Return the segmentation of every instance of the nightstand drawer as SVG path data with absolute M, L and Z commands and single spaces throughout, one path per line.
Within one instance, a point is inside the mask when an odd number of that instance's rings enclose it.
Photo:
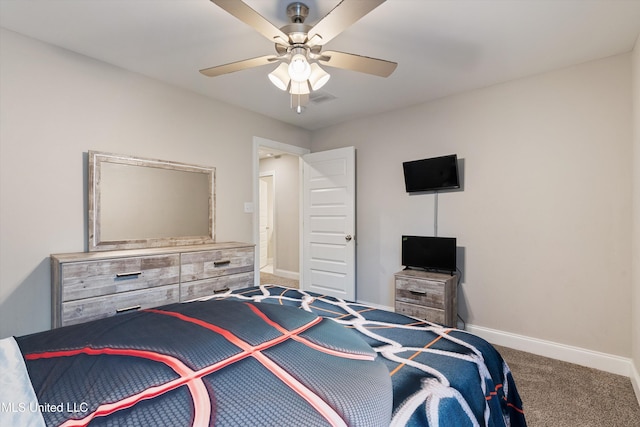
M 62 293 L 61 298 L 63 302 L 114 294 L 178 283 L 179 279 L 179 254 L 122 258 L 68 263 L 61 266 Z
M 109 317 L 124 312 L 150 308 L 177 302 L 179 302 L 179 285 L 175 284 L 147 289 L 121 293 L 113 295 L 90 298 L 62 303 L 62 315 L 61 326 L 71 325 L 105 317 Z
M 254 247 L 241 247 L 236 248 L 184 253 L 181 260 L 181 283 L 212 278 L 246 272 L 252 272 L 254 268 Z
M 395 274 L 395 302 L 396 312 L 452 327 L 456 327 L 457 319 L 457 275 L 449 275 L 440 273 L 406 269 Z
M 395 307 L 395 311 L 401 314 L 422 319 L 439 324 L 445 324 L 445 311 L 441 309 L 436 309 L 434 308 L 400 302 L 396 300 Z
M 427 306 L 439 309 L 444 309 L 445 294 L 444 283 L 422 279 L 418 280 L 410 278 L 398 277 L 396 280 L 396 300 L 407 303 Z

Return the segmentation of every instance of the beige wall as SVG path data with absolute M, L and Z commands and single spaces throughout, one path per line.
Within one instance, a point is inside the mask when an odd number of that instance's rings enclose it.
M 283 155 L 277 158 L 264 159 L 260 161 L 260 172 L 274 171 L 275 201 L 275 240 L 276 244 L 274 262 L 274 269 L 292 273 L 299 273 L 299 208 L 300 202 L 299 157 L 292 155 Z
M 426 235 L 433 234 L 434 195 L 406 195 L 403 185 L 402 161 L 456 153 L 464 165 L 464 191 L 439 194 L 438 236 L 455 236 L 465 253 L 459 264 L 463 274 L 459 302 L 460 314 L 469 324 L 630 358 L 631 354 L 631 234 L 631 105 L 631 55 L 622 55 L 454 96 L 418 106 L 339 125 L 312 133 L 312 151 L 351 145 L 357 147 L 358 300 L 393 305 L 392 274 L 400 269 L 400 235 L 412 233 Z
M 308 132 L 280 122 L 208 99 L 192 93 L 1 29 L 0 40 L 0 84 L 0 316 L 0 337 L 38 331 L 50 328 L 50 253 L 82 251 L 86 249 L 86 153 L 89 149 L 213 166 L 217 167 L 217 236 L 219 241 L 231 240 L 252 241 L 252 215 L 243 213 L 243 203 L 252 200 L 252 140 L 257 136 L 305 147 L 309 146 Z
M 633 54 L 632 76 L 633 86 L 633 116 L 634 136 L 632 166 L 634 171 L 633 178 L 633 190 L 632 194 L 633 210 L 633 242 L 632 263 L 633 267 L 632 298 L 633 309 L 632 320 L 632 331 L 633 359 L 635 367 L 635 378 L 636 394 L 640 400 L 640 35 L 637 40 Z
M 401 161 L 456 152 L 464 161 L 465 191 L 439 195 L 439 235 L 457 236 L 464 250 L 460 313 L 472 324 L 633 358 L 637 371 L 640 366 L 640 214 L 640 40 L 633 56 L 623 55 L 455 96 L 430 103 L 313 132 L 313 151 L 351 145 L 358 149 L 358 299 L 392 306 L 392 274 L 400 268 L 400 236 L 403 232 L 430 235 L 433 231 L 433 195 L 409 196 L 403 190 Z M 218 186 L 218 240 L 252 240 L 251 215 L 243 213 L 243 203 L 252 199 L 251 167 L 252 137 L 257 136 L 309 148 L 310 133 L 3 30 L 0 36 L 0 311 L 0 337 L 23 334 L 49 328 L 50 309 L 49 253 L 86 250 L 86 150 L 92 149 L 216 166 Z M 634 225 L 633 239 L 628 231 Z

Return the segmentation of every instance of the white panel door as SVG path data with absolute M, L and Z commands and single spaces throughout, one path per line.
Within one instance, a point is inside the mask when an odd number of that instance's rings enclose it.
M 303 261 L 301 289 L 355 301 L 355 147 L 347 147 L 339 149 L 307 154 L 303 156 Z

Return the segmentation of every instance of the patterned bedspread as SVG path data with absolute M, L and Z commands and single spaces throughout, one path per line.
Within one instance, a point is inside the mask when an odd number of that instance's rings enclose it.
M 214 296 L 213 298 L 229 298 L 295 306 L 333 320 L 358 332 L 373 349 L 379 354 L 389 370 L 393 385 L 393 426 L 526 426 L 522 404 L 509 368 L 497 351 L 489 343 L 474 335 L 461 330 L 444 327 L 391 312 L 330 297 L 277 286 L 263 286 L 236 291 L 232 294 Z
M 50 426 L 75 426 L 79 425 L 167 427 L 219 425 L 230 426 L 388 426 L 391 412 L 392 389 L 386 366 L 377 360 L 375 352 L 357 335 L 332 321 L 299 309 L 229 299 L 174 304 L 66 327 L 15 339 L 21 351 L 46 424 Z
M 259 286 L 212 296 L 203 300 L 165 306 L 16 338 L 47 425 L 232 426 L 315 426 L 330 425 L 368 426 L 526 426 L 521 403 L 508 367 L 492 346 L 474 335 L 363 305 L 278 286 Z

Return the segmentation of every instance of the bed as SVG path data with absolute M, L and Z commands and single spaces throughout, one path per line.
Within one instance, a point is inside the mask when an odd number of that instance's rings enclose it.
M 467 332 L 441 326 L 377 308 L 289 288 L 267 285 L 226 292 L 186 303 L 177 303 L 1 341 L 0 355 L 2 370 L 0 425 L 185 426 L 341 426 L 526 426 L 521 400 L 507 364 L 489 343 Z

